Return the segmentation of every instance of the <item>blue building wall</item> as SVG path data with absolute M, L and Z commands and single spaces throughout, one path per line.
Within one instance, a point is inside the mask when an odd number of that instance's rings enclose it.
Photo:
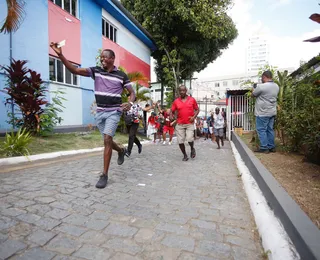
M 40 73 L 43 80 L 48 80 L 49 76 L 48 51 L 49 46 L 48 39 L 48 0 L 38 0 L 36 1 L 25 1 L 25 15 L 24 20 L 17 32 L 12 34 L 12 57 L 17 60 L 28 60 L 27 67 Z M 10 49 L 10 42 L 9 34 L 2 34 L 0 36 L 0 66 L 9 65 Z M 6 97 L 5 93 L 0 92 L 0 129 L 6 130 L 11 127 L 5 122 L 7 119 L 7 110 L 4 105 L 4 101 Z M 6 1 L 0 1 L 0 21 L 4 21 L 7 13 L 7 8 Z M 3 75 L 0 75 L 0 90 L 3 90 L 4 86 Z
M 98 53 L 98 50 L 102 48 L 102 39 L 101 26 L 102 8 L 91 0 L 81 0 L 80 3 L 81 34 L 81 66 L 85 68 L 95 66 L 96 62 L 96 57 Z M 94 123 L 94 119 L 90 112 L 90 107 L 94 100 L 94 82 L 91 78 L 81 77 L 80 81 L 82 90 L 82 102 L 83 106 L 82 110 L 83 118 L 83 124 L 85 125 Z

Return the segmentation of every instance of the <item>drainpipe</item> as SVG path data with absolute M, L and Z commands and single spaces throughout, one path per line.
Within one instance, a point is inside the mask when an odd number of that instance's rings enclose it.
M 13 56 L 12 58 L 12 41 L 13 43 L 12 36 L 12 32 L 10 32 L 9 34 L 10 38 L 9 36 L 10 40 L 8 41 L 10 41 L 9 46 L 10 44 L 10 52 L 9 50 L 10 56 L 10 65 L 12 61 Z M 11 107 L 12 119 L 15 119 L 14 118 L 14 107 L 13 98 L 11 98 Z M 15 128 L 15 124 L 14 120 L 13 120 L 12 121 L 12 125 L 13 129 Z

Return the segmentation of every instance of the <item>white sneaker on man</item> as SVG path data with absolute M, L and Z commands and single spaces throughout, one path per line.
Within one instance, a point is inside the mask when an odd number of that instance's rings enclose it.
M 163 145 L 167 144 L 166 143 L 166 141 L 163 141 Z
M 172 141 L 169 141 L 169 145 L 172 145 Z

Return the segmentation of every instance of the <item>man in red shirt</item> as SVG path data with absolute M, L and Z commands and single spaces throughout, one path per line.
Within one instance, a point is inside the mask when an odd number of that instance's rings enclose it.
M 183 84 L 178 88 L 180 97 L 175 100 L 172 105 L 171 110 L 170 117 L 172 118 L 174 112 L 176 119 L 177 117 L 176 134 L 180 149 L 184 156 L 182 160 L 187 162 L 188 158 L 185 148 L 185 143 L 184 145 L 185 139 L 189 143 L 191 150 L 191 158 L 195 158 L 196 152 L 194 146 L 194 122 L 199 112 L 199 108 L 196 100 L 192 97 L 187 95 L 187 89 Z

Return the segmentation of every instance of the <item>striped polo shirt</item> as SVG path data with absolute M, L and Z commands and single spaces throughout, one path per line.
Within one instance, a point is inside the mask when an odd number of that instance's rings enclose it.
M 94 91 L 97 107 L 97 112 L 106 111 L 113 111 L 117 110 L 122 111 L 120 106 L 122 103 L 121 95 L 124 89 L 132 89 L 132 86 L 127 75 L 123 72 L 119 70 L 115 65 L 114 68 L 111 72 L 106 71 L 102 68 L 97 66 L 98 67 L 91 67 L 87 69 L 89 75 L 94 81 Z

